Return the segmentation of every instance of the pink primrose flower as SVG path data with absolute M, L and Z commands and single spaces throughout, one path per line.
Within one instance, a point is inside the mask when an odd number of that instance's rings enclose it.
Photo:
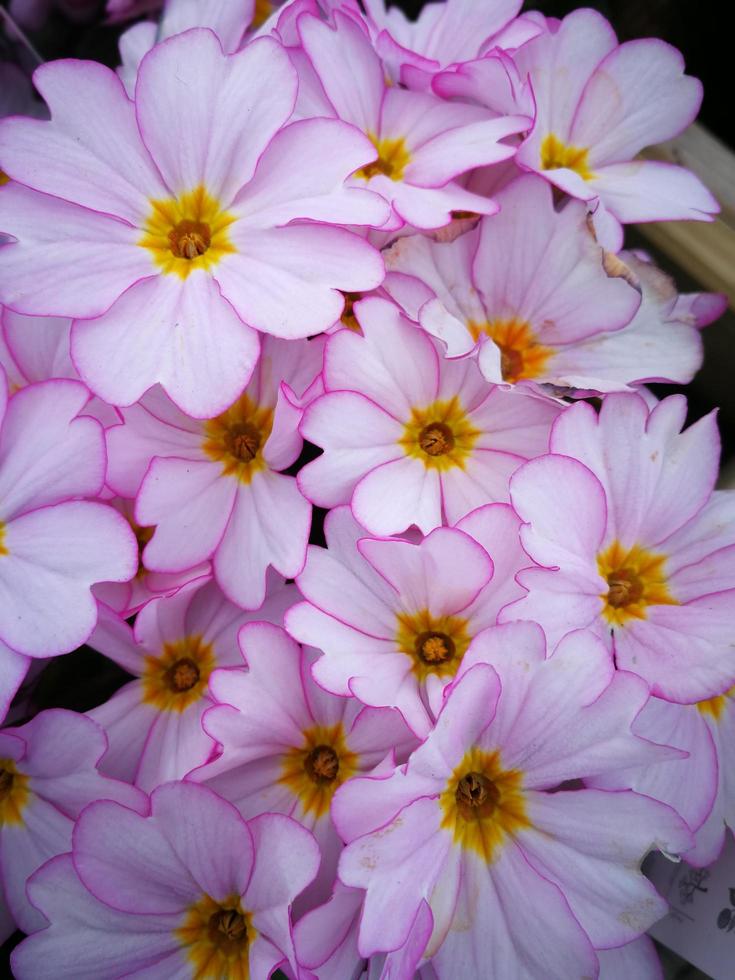
M 580 403 L 565 410 L 552 430 L 549 455 L 525 464 L 511 479 L 511 501 L 523 521 L 521 539 L 528 554 L 542 567 L 519 574 L 529 594 L 502 613 L 501 619 L 529 618 L 542 624 L 552 644 L 571 628 L 590 627 L 613 649 L 618 667 L 640 674 L 651 686 L 653 693 L 668 700 L 690 703 L 721 694 L 735 682 L 732 629 L 735 606 L 735 513 L 731 494 L 711 494 L 718 470 L 719 442 L 714 412 L 682 432 L 687 407 L 683 396 L 671 396 L 649 409 L 640 395 L 615 392 L 604 399 L 599 416 L 590 404 Z
M 105 980 L 137 974 L 156 980 L 179 976 L 224 976 L 239 980 L 267 978 L 281 965 L 303 978 L 294 955 L 290 911 L 294 899 L 316 874 L 319 857 L 318 847 L 307 830 L 281 814 L 267 814 L 245 823 L 233 807 L 202 786 L 172 782 L 153 791 L 148 818 L 115 803 L 102 801 L 88 805 L 75 826 L 72 852 L 53 859 L 38 872 L 29 885 L 30 897 L 50 923 L 25 941 L 13 953 L 13 973 L 20 980 L 62 978 L 72 980 Z
M 40 713 L 28 723 L 16 728 L 5 728 L 0 733 L 0 880 L 8 908 L 17 927 L 31 933 L 45 924 L 44 918 L 28 899 L 25 887 L 28 877 L 49 859 L 70 849 L 74 822 L 83 808 L 92 801 L 103 799 L 116 801 L 143 814 L 148 807 L 145 795 L 133 787 L 100 774 L 96 769 L 107 748 L 107 742 L 101 729 L 90 719 L 70 711 L 49 710 Z
M 370 772 L 386 760 L 389 769 L 406 758 L 417 741 L 396 710 L 366 707 L 354 698 L 338 697 L 319 688 L 310 675 L 316 652 L 302 650 L 281 628 L 265 623 L 253 623 L 242 628 L 238 640 L 248 671 L 217 670 L 210 679 L 210 691 L 217 703 L 203 718 L 204 729 L 221 748 L 220 754 L 188 777 L 205 784 L 235 805 L 246 820 L 263 812 L 286 813 L 313 832 L 322 852 L 320 873 L 298 904 L 311 907 L 327 898 L 334 882 L 341 843 L 330 820 L 330 806 L 335 790 L 356 774 Z
M 322 650 L 324 654 L 313 666 L 314 679 L 326 690 L 344 697 L 353 695 L 366 705 L 396 707 L 419 738 L 427 735 L 441 707 L 444 690 L 456 674 L 472 638 L 496 621 L 498 612 L 522 592 L 514 577 L 529 561 L 518 544 L 518 518 L 507 505 L 497 504 L 475 510 L 454 528 L 437 528 L 417 545 L 401 539 L 367 538 L 346 507 L 334 509 L 324 525 L 328 549 L 310 546 L 306 564 L 296 583 L 307 601 L 291 608 L 286 616 L 286 628 L 299 641 Z
M 474 359 L 448 360 L 442 356 L 440 345 L 406 319 L 395 305 L 383 298 L 368 298 L 354 305 L 361 333 L 342 329 L 328 339 L 324 361 L 325 394 L 307 407 L 300 432 L 325 451 L 297 475 L 301 493 L 318 505 L 330 507 L 350 501 L 356 517 L 372 534 L 400 533 L 414 523 L 424 534 L 445 522 L 454 524 L 470 511 L 490 501 L 505 502 L 508 498 L 508 479 L 524 460 L 547 451 L 550 426 L 563 407 L 559 403 L 534 393 L 504 390 L 485 381 Z
M 498 116 L 481 107 L 447 103 L 431 94 L 415 92 L 386 84 L 384 69 L 363 28 L 351 17 L 338 11 L 334 13 L 335 28 L 313 16 L 304 15 L 298 22 L 300 37 L 311 68 L 304 66 L 299 79 L 306 88 L 318 87 L 323 112 L 348 122 L 368 136 L 378 153 L 377 159 L 357 171 L 349 182 L 351 186 L 367 188 L 380 194 L 391 205 L 392 217 L 383 230 L 395 230 L 407 225 L 429 230 L 450 223 L 452 210 L 467 210 L 490 215 L 498 209 L 493 201 L 467 191 L 454 179 L 476 167 L 501 161 L 514 156 L 515 148 L 502 140 L 529 127 L 531 121 L 525 116 Z
M 212 31 L 197 28 L 158 44 L 141 62 L 134 103 L 128 99 L 115 73 L 93 62 L 61 61 L 41 66 L 33 76 L 52 113 L 49 123 L 15 118 L 0 122 L 0 165 L 13 179 L 0 190 L 0 226 L 17 240 L 0 249 L 0 300 L 20 313 L 76 317 L 72 332 L 72 357 L 82 377 L 96 394 L 113 404 L 130 405 L 158 381 L 181 409 L 196 417 L 210 417 L 224 410 L 243 390 L 258 358 L 258 330 L 292 339 L 316 334 L 335 323 L 345 302 L 340 292 L 375 288 L 383 277 L 382 259 L 364 239 L 332 224 L 380 224 L 388 217 L 386 203 L 363 187 L 345 187 L 345 178 L 374 157 L 374 147 L 364 135 L 334 119 L 310 119 L 287 125 L 296 99 L 297 78 L 284 49 L 270 37 L 256 40 L 227 57 Z
M 709 221 L 720 209 L 715 199 L 695 175 L 683 168 L 660 162 L 635 159 L 642 149 L 677 135 L 693 121 L 702 102 L 701 82 L 684 74 L 683 56 L 674 48 L 659 39 L 639 39 L 619 44 L 610 24 L 598 12 L 580 8 L 560 21 L 546 21 L 545 31 L 513 53 L 521 76 L 530 80 L 536 106 L 534 128 L 517 153 L 519 166 L 540 173 L 567 194 L 591 203 L 598 232 L 605 246 L 617 251 L 623 242 L 620 223 L 680 219 Z
M 105 471 L 104 435 L 98 422 L 82 415 L 90 395 L 86 388 L 77 381 L 58 379 L 30 385 L 8 398 L 5 373 L 0 367 L 0 713 L 3 717 L 27 670 L 29 657 L 47 657 L 69 652 L 86 641 L 95 626 L 98 610 L 90 587 L 101 581 L 127 581 L 136 573 L 135 538 L 123 518 L 104 503 L 82 499 L 97 496 L 103 487 Z
M 267 339 L 259 363 L 244 393 L 218 417 L 204 421 L 191 419 L 175 408 L 160 390 L 151 391 L 139 404 L 123 411 L 124 425 L 108 429 L 109 485 L 122 496 L 137 497 L 135 515 L 138 525 L 156 528 L 142 555 L 146 568 L 157 573 L 181 573 L 211 558 L 215 579 L 230 600 L 254 610 L 263 603 L 267 567 L 271 565 L 286 578 L 294 578 L 303 567 L 311 522 L 311 506 L 298 490 L 296 479 L 281 472 L 291 466 L 301 453 L 302 439 L 298 430 L 303 404 L 320 385 L 317 377 L 321 367 L 323 343 L 320 339 L 289 343 Z
M 239 668 L 242 664 L 235 639 L 241 626 L 255 617 L 227 601 L 213 582 L 201 578 L 186 585 L 173 595 L 153 599 L 139 612 L 133 628 L 107 608 L 100 607 L 99 623 L 88 643 L 124 668 L 134 678 L 104 703 L 88 713 L 106 732 L 111 746 L 102 764 L 102 772 L 134 783 L 147 791 L 170 779 L 179 779 L 209 758 L 216 745 L 202 727 L 202 714 L 214 703 L 209 691 L 209 679 L 216 667 Z M 273 579 L 268 596 L 256 618 L 281 623 L 285 611 L 296 599 L 294 588 Z
M 617 947 L 640 936 L 668 907 L 639 869 L 643 858 L 652 847 L 680 854 L 692 841 L 685 824 L 669 806 L 631 792 L 613 793 L 589 789 L 557 791 L 563 782 L 625 766 L 645 765 L 673 751 L 634 736 L 629 726 L 649 696 L 646 685 L 633 675 L 616 672 L 611 655 L 589 631 L 570 633 L 547 659 L 543 633 L 535 623 L 514 623 L 488 630 L 476 639 L 448 693 L 434 730 L 404 765 L 387 777 L 363 777 L 350 781 L 336 793 L 332 811 L 338 830 L 349 843 L 340 860 L 339 876 L 346 885 L 367 890 L 357 945 L 362 956 L 397 949 L 406 941 L 423 901 L 428 900 L 434 927 L 424 954 L 440 980 L 461 976 L 597 976 L 596 948 Z

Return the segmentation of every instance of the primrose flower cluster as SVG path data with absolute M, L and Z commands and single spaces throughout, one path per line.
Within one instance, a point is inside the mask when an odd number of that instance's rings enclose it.
M 149 14 L 121 34 L 119 69 L 66 59 L 39 66 L 30 82 L 15 65 L 3 65 L 0 140 L 0 713 L 0 931 L 27 933 L 11 956 L 18 980 L 105 980 L 119 977 L 326 980 L 628 980 L 661 976 L 648 929 L 667 909 L 640 866 L 653 848 L 701 867 L 716 859 L 735 817 L 735 494 L 715 489 L 720 449 L 714 413 L 689 424 L 683 395 L 657 399 L 647 382 L 688 383 L 702 363 L 700 330 L 723 312 L 722 296 L 679 293 L 646 253 L 624 250 L 625 224 L 668 219 L 710 221 L 719 207 L 694 174 L 638 155 L 691 123 L 703 95 L 675 49 L 655 39 L 619 42 L 603 16 L 583 8 L 559 21 L 520 11 L 520 0 L 452 0 L 428 4 L 414 23 L 382 0 L 170 0 L 166 5 L 109 0 L 110 18 Z M 121 667 L 130 679 L 85 714 L 54 708 L 34 714 L 29 692 L 45 664 L 85 643 Z

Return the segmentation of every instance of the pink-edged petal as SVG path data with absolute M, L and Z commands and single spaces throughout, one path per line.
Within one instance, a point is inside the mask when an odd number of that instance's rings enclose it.
M 232 238 L 239 254 L 225 255 L 217 266 L 217 279 L 222 291 L 243 321 L 259 330 L 286 339 L 297 339 L 322 332 L 338 320 L 344 305 L 344 298 L 338 291 L 365 291 L 377 287 L 383 279 L 384 267 L 380 255 L 367 241 L 343 229 L 317 224 L 305 224 L 265 230 L 251 229 L 242 221 L 233 226 Z
M 362 554 L 396 591 L 404 608 L 413 611 L 428 609 L 435 616 L 451 615 L 460 612 L 469 605 L 493 575 L 493 563 L 486 551 L 467 534 L 452 528 L 437 528 L 418 545 L 399 540 L 363 539 L 358 546 Z
M 684 75 L 684 61 L 679 51 L 661 40 L 647 38 L 627 42 L 616 48 L 599 65 L 586 87 L 571 129 L 570 140 L 574 145 L 590 147 L 590 165 L 593 170 L 597 164 L 630 160 L 646 147 L 659 143 L 676 135 L 688 126 L 696 116 L 702 100 L 702 85 L 697 79 Z
M 172 192 L 177 195 L 202 185 L 227 208 L 240 187 L 252 176 L 259 158 L 277 131 L 288 119 L 295 103 L 297 86 L 296 74 L 283 47 L 271 38 L 258 39 L 236 54 L 225 58 L 219 39 L 207 29 L 193 29 L 156 45 L 141 62 L 136 89 L 136 112 L 144 141 Z M 186 149 L 184 153 L 177 134 L 186 133 Z M 243 118 L 245 125 L 232 127 L 232 118 Z
M 136 123 L 134 109 L 115 73 L 100 63 L 69 59 L 41 65 L 34 74 L 34 84 L 48 104 L 52 119 L 46 122 L 14 117 L 0 126 L 0 160 L 9 176 L 32 188 L 97 211 L 116 216 L 136 225 L 148 210 L 150 198 L 167 197 L 166 189 L 141 140 Z
M 381 107 L 385 86 L 384 70 L 364 30 L 348 16 L 336 12 L 334 17 L 335 29 L 313 16 L 305 16 L 299 19 L 298 30 L 303 47 L 338 117 L 352 123 L 364 132 L 378 133 Z
M 323 454 L 300 471 L 298 477 L 299 488 L 308 499 L 320 506 L 332 507 L 349 502 L 355 486 L 364 474 L 402 454 L 398 441 L 403 431 L 399 423 L 375 403 L 357 392 L 347 391 L 334 391 L 317 398 L 307 408 L 300 427 L 303 437 L 323 449 Z
M 307 913 L 295 926 L 294 937 L 298 960 L 309 969 L 321 968 L 320 973 L 324 980 L 342 980 L 354 970 L 360 958 L 357 949 L 357 934 L 358 916 L 362 906 L 363 891 L 349 888 L 336 881 L 332 897 L 325 904 Z
M 33 902 L 49 920 L 50 926 L 35 933 L 13 952 L 13 972 L 21 980 L 57 980 L 63 978 L 82 980 L 112 980 L 121 970 L 137 971 L 157 962 L 176 950 L 177 942 L 173 933 L 180 923 L 180 915 L 131 916 L 112 909 L 98 901 L 81 883 L 75 871 L 71 855 L 65 853 L 47 863 L 29 884 L 29 894 Z
M 128 523 L 113 509 L 102 504 L 83 501 L 72 501 L 28 513 L 6 526 L 5 545 L 9 553 L 0 560 L 0 636 L 13 649 L 26 655 L 44 657 L 68 652 L 84 642 L 93 630 L 97 617 L 97 604 L 90 591 L 92 584 L 105 581 L 126 581 L 132 577 L 137 566 L 137 544 Z
M 250 228 L 269 228 L 285 224 L 294 219 L 306 219 L 337 224 L 380 226 L 389 218 L 390 209 L 380 196 L 362 188 L 344 183 L 354 171 L 375 158 L 375 148 L 362 132 L 336 119 L 317 118 L 298 121 L 287 126 L 277 134 L 263 154 L 254 177 L 239 195 L 234 211 L 242 213 Z M 329 145 L 330 151 L 326 158 L 323 151 L 325 145 Z
M 487 971 L 490 976 L 530 977 L 548 975 L 570 977 L 595 976 L 595 956 L 588 938 L 572 913 L 562 891 L 535 871 L 517 845 L 511 843 L 502 849 L 490 867 L 470 853 L 462 862 L 463 879 L 457 897 L 454 922 L 464 922 L 472 915 L 472 932 L 451 928 L 434 958 L 438 975 L 443 978 L 452 976 L 455 968 L 461 970 L 461 975 L 470 976 L 478 970 Z M 552 945 L 544 940 L 549 934 L 556 937 Z
M 265 596 L 265 576 L 270 564 L 286 578 L 293 578 L 302 570 L 305 561 L 311 520 L 311 506 L 299 492 L 294 478 L 267 470 L 255 475 L 251 483 L 238 488 L 228 522 L 214 556 L 214 575 L 228 598 L 244 608 L 258 609 Z M 247 544 L 247 561 L 243 563 L 243 548 Z
M 519 831 L 519 841 L 529 861 L 538 872 L 559 885 L 576 916 L 594 944 L 599 947 L 619 946 L 636 938 L 667 911 L 667 904 L 640 870 L 640 863 L 649 850 L 658 847 L 672 854 L 681 853 L 690 846 L 691 836 L 683 821 L 670 807 L 631 792 L 610 793 L 594 790 L 529 795 L 529 817 L 533 827 Z
M 108 737 L 109 747 L 100 764 L 100 771 L 114 778 L 131 782 L 135 779 L 142 754 L 151 729 L 158 717 L 157 708 L 143 702 L 143 689 L 140 682 L 132 682 L 123 687 L 104 703 L 93 709 L 87 714 L 105 730 Z
M 135 777 L 135 784 L 146 792 L 150 792 L 165 782 L 182 779 L 190 770 L 205 763 L 215 747 L 214 742 L 202 728 L 202 716 L 209 704 L 209 699 L 201 698 L 183 712 L 173 711 L 161 711 L 149 729 L 140 755 Z
M 18 392 L 9 403 L 0 438 L 0 514 L 5 522 L 17 515 L 77 496 L 96 496 L 103 487 L 105 468 L 104 438 L 100 424 L 90 418 L 75 418 L 88 401 L 89 393 L 83 385 L 75 381 L 53 380 L 30 386 Z
M 175 276 L 150 278 L 128 290 L 104 316 L 92 321 L 76 321 L 72 336 L 72 354 L 77 368 L 96 393 L 111 403 L 126 405 L 133 404 L 153 383 L 160 382 L 176 404 L 188 414 L 202 418 L 212 417 L 229 406 L 244 388 L 256 363 L 259 346 L 256 333 L 242 322 L 210 276 L 196 272 L 183 282 Z
M 618 666 L 639 674 L 651 685 L 652 693 L 673 701 L 688 703 L 716 696 L 735 682 L 735 662 L 732 655 L 732 619 L 735 608 L 735 590 L 710 595 L 683 605 L 648 606 L 645 619 L 633 621 L 615 632 L 615 649 Z
M 368 472 L 356 485 L 352 499 L 352 505 L 355 516 L 371 533 L 381 535 L 398 534 L 414 524 L 425 534 L 442 524 L 441 479 L 437 470 L 426 467 L 421 460 L 405 456 L 384 463 Z
M 0 640 L 0 721 L 4 721 L 12 701 L 26 676 L 30 665 L 29 658 L 14 651 Z
M 595 557 L 605 534 L 607 512 L 605 493 L 599 481 L 589 469 L 575 459 L 559 455 L 549 455 L 529 461 L 514 473 L 510 485 L 510 494 L 513 507 L 527 526 L 521 530 L 522 543 L 533 559 L 544 565 L 575 571 L 596 581 Z
M 355 311 L 364 335 L 360 336 L 350 331 L 340 331 L 329 339 L 325 352 L 324 365 L 326 390 L 358 390 L 402 423 L 409 421 L 412 408 L 429 404 L 437 397 L 439 378 L 439 364 L 437 352 L 429 338 L 406 319 L 394 304 L 380 297 L 371 297 L 356 304 Z
M 589 187 L 600 196 L 606 207 L 621 222 L 626 223 L 662 220 L 692 220 L 711 221 L 721 208 L 714 197 L 694 174 L 684 168 L 657 161 L 637 160 L 629 163 L 612 164 L 601 168 L 595 178 L 589 181 Z
M 74 829 L 73 840 L 74 865 L 81 880 L 93 895 L 110 907 L 122 912 L 157 914 L 181 912 L 199 897 L 199 889 L 188 868 L 176 854 L 166 835 L 167 828 L 157 820 L 143 817 L 116 803 L 104 801 L 90 803 L 80 816 Z M 190 787 L 198 790 L 210 797 L 210 792 L 198 787 Z M 220 806 L 228 806 L 220 800 Z
M 542 624 L 550 646 L 555 646 L 568 632 L 582 628 L 593 628 L 603 607 L 603 600 L 599 597 L 604 586 L 597 584 L 593 576 L 530 567 L 518 573 L 518 582 L 528 593 L 500 610 L 498 616 L 498 623 L 507 623 L 517 620 L 529 620 Z M 605 627 L 600 627 L 597 633 L 602 633 Z
M 151 274 L 150 256 L 136 243 L 141 234 L 138 230 L 114 218 L 29 189 L 11 180 L 0 192 L 1 215 L 0 230 L 13 236 L 19 241 L 0 247 L 0 302 L 26 314 L 93 317 L 102 314 L 132 283 Z
M 157 571 L 183 571 L 210 557 L 221 541 L 237 495 L 237 483 L 231 478 L 223 478 L 218 465 L 207 462 L 195 462 L 173 458 L 169 459 L 154 458 L 139 492 L 136 507 L 136 518 L 142 526 L 156 526 L 156 532 L 143 553 L 146 566 Z
M 644 935 L 621 947 L 604 950 L 596 950 L 600 967 L 599 980 L 629 980 L 632 976 L 639 980 L 663 980 L 664 976 L 656 948 L 650 938 Z

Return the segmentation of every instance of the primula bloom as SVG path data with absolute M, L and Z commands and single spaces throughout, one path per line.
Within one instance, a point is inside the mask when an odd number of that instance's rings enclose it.
M 684 855 L 688 864 L 707 867 L 717 859 L 725 842 L 726 826 L 735 827 L 735 773 L 732 748 L 735 736 L 735 687 L 723 695 L 688 705 L 670 703 L 658 698 L 651 698 L 634 724 L 634 731 L 645 738 L 663 741 L 687 753 L 688 758 L 666 761 L 640 769 L 607 774 L 592 783 L 603 788 L 629 788 L 671 805 L 685 820 L 695 834 L 695 846 Z
M 193 976 L 256 980 L 267 977 L 280 965 L 298 972 L 291 935 L 290 906 L 316 872 L 320 852 L 310 833 L 295 822 L 279 814 L 268 814 L 245 823 L 233 807 L 203 787 L 178 782 L 157 788 L 151 796 L 151 814 L 147 819 L 116 803 L 94 802 L 82 814 L 74 831 L 73 851 L 48 862 L 29 883 L 30 897 L 51 924 L 25 941 L 13 952 L 13 971 L 18 980 L 64 979 L 73 980 L 112 980 L 121 976 L 144 975 L 152 980 Z
M 475 641 L 445 701 L 434 730 L 406 764 L 387 778 L 357 778 L 338 791 L 332 808 L 336 825 L 349 844 L 340 859 L 339 874 L 345 885 L 367 889 L 359 936 L 359 950 L 364 956 L 402 946 L 425 898 L 431 907 L 434 929 L 424 954 L 440 978 L 495 976 L 598 976 L 594 948 L 616 947 L 636 938 L 668 909 L 639 867 L 652 846 L 680 853 L 692 841 L 686 826 L 670 807 L 631 792 L 609 793 L 596 790 L 556 791 L 562 782 L 628 765 L 644 765 L 672 751 L 632 736 L 630 725 L 648 696 L 646 685 L 631 674 L 616 673 L 611 656 L 589 631 L 569 635 L 547 660 L 543 633 L 535 623 L 516 623 L 486 631 Z
M 108 430 L 109 486 L 126 497 L 137 496 L 135 515 L 138 525 L 155 529 L 142 557 L 149 571 L 178 574 L 212 558 L 214 576 L 227 597 L 245 608 L 258 609 L 264 598 L 267 567 L 271 565 L 286 578 L 293 578 L 303 567 L 311 520 L 311 506 L 298 490 L 295 478 L 279 472 L 296 462 L 303 443 L 298 431 L 303 400 L 310 399 L 312 383 L 318 391 L 323 341 L 286 342 L 268 339 L 249 385 L 239 399 L 216 418 L 204 421 L 192 420 L 176 409 L 159 389 L 148 393 L 139 404 L 123 411 L 124 425 Z
M 296 582 L 307 601 L 290 609 L 286 617 L 286 628 L 299 640 L 325 652 L 312 668 L 315 679 L 325 689 L 341 696 L 353 695 L 368 705 L 397 707 L 416 734 L 425 736 L 441 706 L 444 689 L 455 675 L 469 645 L 476 633 L 495 623 L 499 610 L 521 592 L 514 575 L 528 563 L 518 541 L 518 519 L 507 505 L 489 505 L 470 514 L 454 528 L 437 528 L 417 545 L 404 540 L 366 538 L 346 507 L 333 510 L 324 524 L 328 550 L 310 546 L 306 566 Z
M 498 215 L 483 219 L 476 229 L 445 245 L 417 236 L 399 240 L 386 255 L 387 269 L 418 280 L 427 290 L 413 299 L 421 326 L 442 341 L 450 358 L 467 354 L 479 344 L 479 364 L 485 377 L 492 382 L 546 381 L 566 385 L 577 348 L 607 332 L 618 330 L 630 322 L 641 303 L 640 293 L 623 278 L 607 274 L 604 255 L 588 227 L 585 206 L 575 201 L 556 212 L 550 186 L 535 176 L 524 175 L 495 196 L 502 209 Z M 401 282 L 399 300 L 411 286 Z
M 732 628 L 735 605 L 735 522 L 726 503 L 711 494 L 718 470 L 719 444 L 714 412 L 683 431 L 687 404 L 681 396 L 671 396 L 649 410 L 640 395 L 623 393 L 607 395 L 598 414 L 585 402 L 566 409 L 551 431 L 550 455 L 525 464 L 511 479 L 511 499 L 526 526 L 520 530 L 525 550 L 542 568 L 521 572 L 520 580 L 530 593 L 502 614 L 509 619 L 525 618 L 540 622 L 553 643 L 571 628 L 590 627 L 614 650 L 618 667 L 640 674 L 651 685 L 653 693 L 672 701 L 693 702 L 720 694 L 735 681 Z
M 8 399 L 5 373 L 0 367 L 0 712 L 3 716 L 28 667 L 27 657 L 47 657 L 68 652 L 85 642 L 97 621 L 97 605 L 90 591 L 93 584 L 102 581 L 128 581 L 136 572 L 136 540 L 123 518 L 112 509 L 100 503 L 79 499 L 96 496 L 102 488 L 105 474 L 104 436 L 98 421 L 81 416 L 90 394 L 81 383 L 69 380 L 54 380 L 28 386 Z
M 302 492 L 315 503 L 328 507 L 351 501 L 356 518 L 374 534 L 395 534 L 414 524 L 426 533 L 446 521 L 453 524 L 479 505 L 508 499 L 508 479 L 523 461 L 547 450 L 549 429 L 562 407 L 548 398 L 505 390 L 487 383 L 474 360 L 450 361 L 442 356 L 439 345 L 400 314 L 398 308 L 383 298 L 367 298 L 354 306 L 363 334 L 343 329 L 329 338 L 325 354 L 324 381 L 327 393 L 309 405 L 300 430 L 306 438 L 324 449 L 323 455 L 300 471 L 298 479 Z
M 18 240 L 0 249 L 1 301 L 21 313 L 78 317 L 72 331 L 72 357 L 81 375 L 95 393 L 113 404 L 130 405 L 158 381 L 183 410 L 199 418 L 222 412 L 243 389 L 258 357 L 257 329 L 291 339 L 318 333 L 336 322 L 344 303 L 340 292 L 373 288 L 384 276 L 381 258 L 362 238 L 322 223 L 381 224 L 388 212 L 383 200 L 363 188 L 344 188 L 345 178 L 374 157 L 375 149 L 365 136 L 335 120 L 313 119 L 286 126 L 296 99 L 297 78 L 284 49 L 271 38 L 257 39 L 240 52 L 226 57 L 214 33 L 198 28 L 158 44 L 141 62 L 134 103 L 128 100 L 118 76 L 97 62 L 61 61 L 39 67 L 34 81 L 51 108 L 51 122 L 13 119 L 0 122 L 0 166 L 14 179 L 2 189 L 2 229 Z M 233 126 L 233 112 L 244 122 Z
M 352 18 L 338 12 L 334 16 L 336 30 L 313 16 L 303 16 L 299 21 L 299 33 L 305 50 L 323 90 L 324 111 L 350 123 L 369 137 L 378 152 L 378 159 L 357 171 L 349 183 L 376 191 L 392 205 L 392 219 L 383 227 L 390 231 L 406 224 L 427 229 L 449 224 L 452 210 L 469 210 L 490 215 L 498 209 L 493 201 L 467 191 L 454 179 L 475 167 L 495 163 L 513 156 L 515 147 L 499 141 L 528 128 L 530 120 L 523 116 L 497 117 L 480 107 L 447 103 L 430 94 L 414 92 L 386 84 L 384 69 L 364 30 Z M 301 72 L 302 84 L 314 89 L 314 82 L 307 73 Z
M 106 773 L 135 783 L 147 791 L 170 779 L 179 778 L 208 759 L 215 745 L 201 726 L 203 712 L 214 703 L 208 689 L 210 675 L 218 667 L 242 667 L 236 641 L 239 628 L 253 617 L 227 601 L 213 582 L 199 579 L 179 590 L 175 595 L 153 599 L 138 613 L 134 628 L 102 606 L 99 624 L 88 643 L 117 663 L 136 678 L 88 714 L 105 729 L 111 747 L 100 767 Z M 293 588 L 273 582 L 270 595 L 256 617 L 281 623 L 285 609 L 296 599 Z
M 17 926 L 27 933 L 44 926 L 44 919 L 28 901 L 25 888 L 27 878 L 47 860 L 71 848 L 73 823 L 88 802 L 101 799 L 115 800 L 142 813 L 147 809 L 147 799 L 139 790 L 98 773 L 96 767 L 107 748 L 105 736 L 96 724 L 84 716 L 61 710 L 44 711 L 22 727 L 3 729 L 0 733 L 0 866 L 2 889 Z
M 364 0 L 368 23 L 374 36 L 376 50 L 388 67 L 393 78 L 413 88 L 428 88 L 434 74 L 447 66 L 453 66 L 477 57 L 492 49 L 517 47 L 540 32 L 539 26 L 530 18 L 515 17 L 521 5 L 520 0 L 449 0 L 424 4 L 416 20 L 409 20 L 398 5 L 386 6 L 386 0 Z
M 246 819 L 264 812 L 281 812 L 293 817 L 313 832 L 323 854 L 319 876 L 309 890 L 309 904 L 326 898 L 334 881 L 341 844 L 330 819 L 330 804 L 336 789 L 355 774 L 370 771 L 387 757 L 390 768 L 415 745 L 415 739 L 396 711 L 366 707 L 354 698 L 337 697 L 320 689 L 310 677 L 314 654 L 305 652 L 280 628 L 264 623 L 252 623 L 240 631 L 240 646 L 249 671 L 217 670 L 210 679 L 210 690 L 218 705 L 208 711 L 204 719 L 205 730 L 221 747 L 221 754 L 190 777 L 204 783 L 235 805 Z
M 593 9 L 575 10 L 560 22 L 547 20 L 543 33 L 515 52 L 514 59 L 522 77 L 529 77 L 537 107 L 532 131 L 515 157 L 522 168 L 537 171 L 566 193 L 594 204 L 596 225 L 607 246 L 617 250 L 622 242 L 621 223 L 678 219 L 710 220 L 720 207 L 696 176 L 683 168 L 664 163 L 634 159 L 642 149 L 675 136 L 694 120 L 703 97 L 700 81 L 683 74 L 683 59 L 677 50 L 659 39 L 638 39 L 619 45 L 610 24 Z

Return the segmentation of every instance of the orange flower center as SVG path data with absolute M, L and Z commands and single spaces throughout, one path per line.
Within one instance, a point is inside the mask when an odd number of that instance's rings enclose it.
M 669 591 L 665 568 L 666 556 L 652 552 L 636 544 L 628 549 L 615 540 L 598 558 L 598 571 L 608 584 L 608 591 L 600 596 L 604 601 L 603 616 L 613 626 L 622 626 L 632 619 L 646 619 L 646 608 L 651 605 L 669 605 L 678 604 Z
M 476 342 L 483 333 L 493 340 L 500 350 L 501 358 L 501 373 L 504 380 L 509 383 L 515 383 L 521 380 L 540 377 L 544 372 L 548 360 L 554 352 L 552 348 L 540 344 L 537 336 L 526 322 L 511 318 L 494 320 L 481 323 L 470 322 L 467 327 Z
M 587 181 L 596 175 L 589 169 L 588 160 L 589 149 L 565 144 L 554 133 L 549 133 L 542 142 L 540 152 L 542 170 L 550 170 L 563 168 L 572 170 Z
M 203 642 L 202 635 L 188 635 L 177 641 L 165 643 L 161 656 L 146 656 L 145 667 L 142 677 L 143 687 L 143 702 L 154 705 L 158 710 L 182 712 L 199 700 L 205 691 L 209 676 L 216 665 L 214 653 L 211 644 Z
M 399 650 L 411 658 L 413 662 L 412 671 L 422 681 L 432 674 L 442 677 L 454 676 L 471 639 L 467 629 L 467 620 L 457 616 L 435 616 L 427 608 L 412 614 L 406 613 L 397 614 L 396 644 Z
M 30 791 L 28 787 L 28 776 L 18 771 L 14 761 L 6 758 L 0 758 L 0 828 L 4 825 L 22 825 L 23 821 L 22 815 L 30 797 Z
M 328 814 L 334 791 L 356 772 L 359 757 L 348 748 L 342 723 L 330 726 L 315 726 L 303 732 L 303 744 L 297 748 L 289 749 L 283 756 L 280 783 L 287 786 L 299 799 L 304 815 L 313 815 L 317 820 Z
M 206 894 L 188 909 L 184 922 L 175 932 L 176 937 L 193 966 L 192 975 L 201 980 L 220 980 L 225 977 L 235 980 L 250 980 L 249 952 L 257 933 L 252 924 L 252 915 L 242 909 L 239 896 L 230 896 L 219 903 Z
M 445 471 L 455 466 L 463 467 L 481 433 L 472 424 L 459 399 L 456 395 L 448 401 L 437 401 L 423 408 L 412 408 L 410 421 L 405 425 L 404 432 L 399 441 L 407 455 L 420 459 L 426 467 Z
M 357 171 L 357 175 L 367 180 L 374 176 L 381 174 L 395 181 L 400 181 L 403 177 L 404 171 L 411 158 L 403 138 L 390 138 L 380 139 L 375 135 L 368 133 L 369 138 L 376 148 L 378 155 L 376 160 Z
M 204 451 L 214 460 L 223 464 L 223 475 L 236 477 L 240 482 L 249 483 L 255 473 L 267 467 L 261 450 L 270 434 L 273 422 L 273 409 L 256 405 L 245 393 L 234 404 L 219 416 L 206 422 L 204 427 L 207 438 L 203 444 Z

